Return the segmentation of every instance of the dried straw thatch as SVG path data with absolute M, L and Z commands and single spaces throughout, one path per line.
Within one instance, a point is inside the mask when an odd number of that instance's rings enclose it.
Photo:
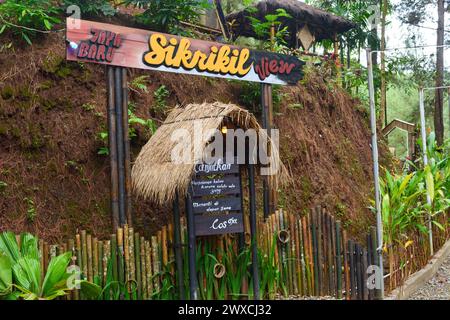
M 135 162 L 132 171 L 132 182 L 134 191 L 140 195 L 162 205 L 173 200 L 177 191 L 181 197 L 186 194 L 188 186 L 194 174 L 195 164 L 201 160 L 205 149 L 213 137 L 213 130 L 221 128 L 224 123 L 230 123 L 244 130 L 251 128 L 263 134 L 257 120 L 250 112 L 235 105 L 216 102 L 215 103 L 191 104 L 183 108 L 175 108 L 169 115 L 166 120 L 142 149 Z M 175 131 L 181 129 L 194 140 L 194 130 L 201 126 L 204 136 L 200 144 L 202 150 L 194 149 L 193 144 L 186 144 L 185 148 L 193 160 L 186 164 L 178 164 L 172 161 L 172 151 L 181 141 L 172 138 Z M 270 161 L 278 166 L 279 170 L 270 180 L 272 184 L 277 185 L 279 181 L 288 181 L 289 177 L 283 165 L 279 160 L 278 151 L 269 140 L 272 145 Z
M 316 40 L 329 39 L 334 39 L 334 35 L 346 32 L 355 27 L 355 24 L 341 17 L 337 16 L 325 11 L 306 4 L 297 0 L 263 0 L 254 5 L 255 11 L 250 13 L 247 9 L 229 14 L 226 18 L 228 22 L 232 25 L 232 31 L 235 37 L 240 36 L 244 36 L 257 38 L 250 21 L 248 18 L 250 16 L 263 21 L 266 15 L 276 13 L 276 9 L 283 9 L 293 17 L 280 19 L 283 26 L 287 26 L 290 34 L 290 39 L 286 39 L 291 47 L 294 47 L 296 43 L 296 37 L 297 31 L 307 24 L 310 30 L 314 35 Z

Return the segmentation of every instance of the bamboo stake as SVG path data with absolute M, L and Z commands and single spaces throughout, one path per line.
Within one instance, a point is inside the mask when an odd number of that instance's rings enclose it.
M 124 277 L 125 277 L 124 281 L 126 285 L 129 294 L 130 292 L 129 281 L 131 280 L 130 273 L 130 260 L 129 239 L 129 228 L 127 224 L 126 223 L 123 227 L 123 240 L 124 248 L 123 246 L 124 260 Z
M 41 239 L 40 238 L 38 243 L 39 247 L 39 255 L 40 261 L 41 275 L 41 279 L 44 279 L 44 274 L 45 276 L 44 270 L 45 272 L 44 252 L 44 241 Z
M 150 247 L 150 243 L 149 241 L 145 241 L 145 247 L 146 267 L 146 274 L 147 280 L 146 278 L 147 288 L 147 295 L 148 299 L 152 299 L 153 289 L 153 284 L 152 275 L 153 277 L 152 268 L 152 261 L 151 256 L 152 256 Z
M 96 277 L 98 280 L 98 272 L 99 268 L 98 261 L 98 240 L 97 238 L 93 238 L 92 243 L 92 248 L 93 258 L 92 256 L 93 262 L 93 267 L 92 265 L 93 273 L 93 281 L 95 281 Z
M 87 263 L 88 277 L 88 281 L 93 282 L 93 264 L 92 245 L 92 237 L 89 233 L 86 238 L 87 244 L 87 259 L 88 265 Z
M 160 288 L 159 284 L 160 272 L 160 261 L 158 251 L 157 237 L 156 236 L 152 236 L 151 238 L 152 252 L 153 272 L 154 278 L 153 287 L 156 292 L 158 292 Z
M 137 298 L 138 300 L 143 299 L 142 290 L 141 265 L 141 259 L 140 255 L 141 253 L 141 249 L 140 236 L 138 232 L 137 231 L 134 235 L 134 239 L 135 247 L 134 245 L 135 250 L 134 252 L 136 276 L 135 278 L 137 283 Z
M 129 284 L 128 283 L 129 288 L 130 298 L 134 299 L 134 295 L 133 293 L 137 290 L 136 281 L 135 249 L 134 244 L 134 229 L 130 227 L 128 231 L 128 235 L 129 265 L 129 280 L 128 278 Z
M 141 236 L 140 239 L 140 256 L 139 254 L 141 269 L 141 290 L 142 298 L 143 300 L 147 300 L 149 298 L 148 294 L 147 283 L 147 268 L 146 264 L 145 247 L 145 240 L 143 236 Z
M 120 281 L 123 285 L 125 282 L 125 274 L 124 247 L 124 232 L 122 228 L 117 228 L 117 257 L 118 257 L 117 261 L 118 281 Z
M 335 236 L 336 242 L 335 240 L 336 254 L 336 295 L 337 299 L 342 299 L 342 270 L 341 249 L 341 223 L 339 220 L 335 222 Z
M 76 234 L 75 238 L 76 252 L 76 263 L 79 268 L 80 268 L 80 272 L 83 272 L 82 266 L 83 268 L 82 257 L 82 253 L 81 238 L 80 234 Z
M 97 252 L 98 275 L 97 273 L 99 284 L 102 288 L 105 284 L 103 280 L 103 256 L 104 246 L 103 241 L 98 241 Z
M 115 281 L 120 281 L 119 272 L 118 254 L 117 249 L 118 251 L 118 247 L 117 234 L 113 234 L 111 235 L 110 246 L 111 260 L 113 279 Z M 118 234 L 118 229 L 117 232 Z
M 103 268 L 102 269 L 102 280 L 104 285 L 106 285 L 107 280 L 108 268 L 108 264 L 110 259 L 112 262 L 111 245 L 111 241 L 109 240 L 103 242 L 103 247 L 102 264 Z
M 331 217 L 328 213 L 325 217 L 327 221 L 327 238 L 328 244 L 327 242 L 328 250 L 328 259 L 327 257 L 328 263 L 328 295 L 333 296 L 336 291 L 334 285 L 333 277 L 334 273 L 333 264 L 333 243 L 332 236 L 333 238 L 332 229 L 333 231 L 332 225 L 332 221 Z
M 323 256 L 322 225 L 322 220 L 321 209 L 319 205 L 317 208 L 316 206 L 316 226 L 317 232 L 316 236 L 317 240 L 317 259 L 318 271 L 317 275 L 318 277 L 319 289 L 318 294 L 322 296 L 324 295 L 324 291 L 323 270 Z
M 87 239 L 86 230 L 82 230 L 81 233 L 81 240 L 82 260 L 82 270 L 84 277 L 84 279 L 88 279 L 88 262 L 87 243 Z
M 348 245 L 347 235 L 345 230 L 343 230 L 342 233 L 342 242 L 343 254 L 344 272 L 345 292 L 345 298 L 346 300 L 350 300 L 350 280 L 349 261 L 348 263 L 349 257 L 349 253 L 347 243 Z
M 309 296 L 313 295 L 312 289 L 314 280 L 313 279 L 313 267 L 312 260 L 313 260 L 311 252 L 312 252 L 311 243 L 309 234 L 310 226 L 308 216 L 309 218 L 309 213 L 303 217 L 301 221 L 302 225 L 303 248 L 304 252 L 305 266 L 305 272 L 308 265 L 309 273 L 305 273 L 306 286 L 306 290 L 305 295 Z
M 293 219 L 293 227 L 294 229 L 293 234 L 292 247 L 294 248 L 295 252 L 295 259 L 294 261 L 295 271 L 294 275 L 296 280 L 297 290 L 296 294 L 302 295 L 303 297 L 304 293 L 302 279 L 304 274 L 303 273 L 301 265 L 302 256 L 300 251 L 300 247 L 301 243 L 299 235 L 300 235 L 299 231 L 301 230 L 301 223 L 300 219 L 296 220 L 294 216 Z
M 163 269 L 168 263 L 168 257 L 167 238 L 167 227 L 165 226 L 162 227 L 161 236 L 160 240 L 161 239 L 162 255 L 162 261 Z

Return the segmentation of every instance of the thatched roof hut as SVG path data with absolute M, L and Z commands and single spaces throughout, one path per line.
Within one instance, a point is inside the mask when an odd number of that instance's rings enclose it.
M 244 130 L 249 129 L 254 129 L 259 133 L 264 134 L 257 120 L 250 112 L 235 105 L 216 102 L 215 103 L 191 104 L 183 108 L 176 107 L 161 126 L 142 149 L 135 162 L 132 171 L 132 183 L 134 192 L 159 204 L 163 204 L 172 201 L 177 191 L 181 197 L 186 194 L 191 180 L 194 175 L 195 164 L 201 161 L 206 147 L 214 136 L 213 130 L 222 128 L 223 124 L 231 124 Z M 202 128 L 204 138 L 200 141 L 201 148 L 194 148 L 194 143 L 183 145 L 191 157 L 192 162 L 179 164 L 172 161 L 172 151 L 180 142 L 173 138 L 173 132 L 190 135 L 193 141 L 195 129 Z M 288 177 L 285 169 L 278 157 L 278 150 L 273 145 L 272 141 L 268 139 L 272 145 L 270 162 L 279 166 L 278 174 L 270 181 L 276 185 L 280 181 L 286 181 Z M 183 131 L 175 131 L 180 129 Z
M 261 21 L 265 21 L 265 16 L 269 14 L 275 14 L 277 9 L 284 9 L 293 18 L 281 18 L 282 26 L 287 26 L 290 34 L 290 39 L 286 39 L 290 47 L 296 47 L 297 41 L 297 32 L 303 28 L 306 24 L 316 40 L 330 39 L 334 39 L 335 34 L 341 34 L 357 26 L 355 24 L 343 18 L 296 0 L 262 0 L 253 7 L 257 10 L 248 11 L 247 9 L 229 14 L 226 18 L 228 22 L 232 25 L 232 32 L 235 37 L 242 36 L 258 38 L 253 29 L 250 20 L 247 18 L 250 16 L 256 18 Z

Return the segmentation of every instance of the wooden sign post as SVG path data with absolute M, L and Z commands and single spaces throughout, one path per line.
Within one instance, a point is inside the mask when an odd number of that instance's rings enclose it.
M 66 57 L 69 61 L 88 62 L 107 65 L 109 147 L 111 170 L 111 208 L 114 227 L 127 223 L 131 224 L 131 207 L 130 150 L 128 134 L 128 94 L 125 68 L 132 68 L 256 82 L 262 83 L 262 97 L 261 101 L 264 117 L 264 128 L 270 130 L 271 118 L 271 84 L 294 85 L 303 77 L 303 62 L 296 57 L 270 52 L 258 51 L 226 44 L 210 42 L 145 30 L 70 18 L 67 18 Z M 198 288 L 195 270 L 195 237 L 201 235 L 232 233 L 243 233 L 243 225 L 241 183 L 239 170 L 232 166 L 226 170 L 213 172 L 216 177 L 210 179 L 211 171 L 202 175 L 200 166 L 198 174 L 192 182 L 190 191 L 186 197 L 186 209 L 188 224 L 191 298 L 196 300 Z M 256 237 L 256 210 L 254 178 L 254 165 L 248 165 L 250 196 L 250 219 L 252 240 L 253 274 L 255 298 L 259 300 L 259 291 Z M 264 178 L 264 213 L 266 217 L 274 209 L 272 200 L 272 208 L 268 188 L 268 179 Z M 180 233 L 178 201 L 174 202 L 175 233 Z M 175 243 L 177 266 L 181 265 L 180 237 L 175 234 Z M 181 274 L 178 283 L 184 283 Z M 182 299 L 184 294 L 180 292 Z

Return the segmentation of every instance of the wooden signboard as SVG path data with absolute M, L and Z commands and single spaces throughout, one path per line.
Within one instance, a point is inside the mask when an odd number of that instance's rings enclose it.
M 194 216 L 196 236 L 200 236 L 242 232 L 244 231 L 242 209 L 241 186 L 241 181 L 239 165 L 235 164 L 227 164 L 220 158 L 215 164 L 199 164 L 195 166 L 196 175 L 191 182 L 192 209 Z
M 108 24 L 68 18 L 66 38 L 67 44 L 67 60 L 89 62 L 124 67 L 145 69 L 231 79 L 257 82 L 269 84 L 296 84 L 303 76 L 303 62 L 296 57 L 269 52 L 257 51 L 225 44 L 192 39 L 178 36 Z
M 192 202 L 194 214 L 205 213 L 215 213 L 233 211 L 241 211 L 241 198 L 236 196 L 227 196 L 227 197 L 208 199 L 201 199 L 197 200 L 194 198 Z
M 209 179 L 203 180 L 192 180 L 192 188 L 195 195 L 202 196 L 214 196 L 236 194 L 240 194 L 240 177 L 235 175 L 227 175 L 227 176 Z
M 196 236 L 216 235 L 230 233 L 240 233 L 244 232 L 244 228 L 243 217 L 242 213 L 231 213 L 233 214 L 221 215 L 216 215 L 196 217 L 195 223 Z

